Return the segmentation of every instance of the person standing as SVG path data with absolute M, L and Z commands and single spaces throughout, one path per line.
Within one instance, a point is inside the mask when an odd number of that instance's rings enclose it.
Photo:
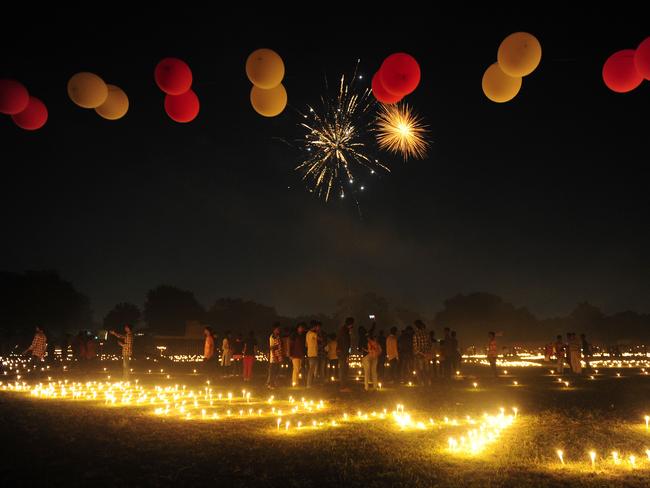
M 232 357 L 232 351 L 231 344 L 230 331 L 226 331 L 222 342 L 222 346 L 221 365 L 224 377 L 230 373 Z
M 302 365 L 305 355 L 305 323 L 301 323 L 297 324 L 296 329 L 291 337 L 290 344 L 290 349 L 289 353 L 292 361 L 292 386 L 298 386 L 300 381 L 301 375 Z
M 337 343 L 336 334 L 331 333 L 333 334 L 329 334 L 327 344 L 325 348 L 327 354 L 327 358 L 330 371 L 330 375 L 333 379 L 336 375 L 338 367 Z
M 487 359 L 488 359 L 494 378 L 497 378 L 498 376 L 496 363 L 498 354 L 496 338 L 496 333 L 491 330 L 488 334 Z
M 414 322 L 415 328 L 415 332 L 413 336 L 413 353 L 416 375 L 417 378 L 420 385 L 424 386 L 428 384 L 428 359 L 431 347 L 430 345 L 429 336 L 426 330 L 426 326 L 421 320 L 417 320 Z
M 588 342 L 584 333 L 580 334 L 581 341 L 582 353 L 584 360 L 586 364 L 585 368 L 588 370 L 591 370 L 590 360 L 592 355 L 591 346 Z
M 340 327 L 337 338 L 337 353 L 339 364 L 339 379 L 341 391 L 351 391 L 347 386 L 348 378 L 348 358 L 350 353 L 351 343 L 351 331 L 354 325 L 354 317 L 347 317 L 344 322 L 344 324 Z
M 322 384 L 326 381 L 326 376 L 328 360 L 326 349 L 327 343 L 327 335 L 323 329 L 322 323 L 319 321 L 315 321 L 315 324 L 319 327 L 318 338 L 318 362 L 317 377 Z
M 242 353 L 243 357 L 243 378 L 244 382 L 250 382 L 252 377 L 253 367 L 255 359 L 255 355 L 257 351 L 257 342 L 255 336 L 254 331 L 250 330 L 248 336 L 243 343 L 243 349 Z
M 123 367 L 123 379 L 128 382 L 130 375 L 130 362 L 133 350 L 133 338 L 132 329 L 130 324 L 124 324 L 124 334 L 119 334 L 113 330 L 109 332 L 119 339 L 118 344 L 122 347 Z
M 277 378 L 280 367 L 283 360 L 283 353 L 280 335 L 280 325 L 276 323 L 269 338 L 269 370 L 267 382 L 267 386 L 274 389 L 277 385 Z
M 372 389 L 378 390 L 377 362 L 381 354 L 381 347 L 374 334 L 372 328 L 367 337 L 367 354 L 363 357 L 364 373 L 364 387 L 365 391 L 370 391 L 369 382 L 372 383 Z
M 31 351 L 31 357 L 36 361 L 43 361 L 46 353 L 47 347 L 47 338 L 44 331 L 41 327 L 37 326 L 30 346 L 21 353 L 24 355 Z
M 243 354 L 244 340 L 243 336 L 240 331 L 231 342 L 232 356 L 233 363 L 232 365 L 233 375 L 238 376 L 243 373 Z
M 398 365 L 399 357 L 398 348 L 397 329 L 396 327 L 392 327 L 389 334 L 386 339 L 386 358 L 388 361 L 389 375 L 393 384 L 399 383 L 399 363 Z
M 459 349 L 459 344 L 457 338 L 456 332 L 454 329 L 451 333 L 451 345 L 450 349 L 452 352 L 452 365 L 451 363 L 452 375 L 453 375 L 460 371 L 460 367 L 461 355 Z
M 569 348 L 571 368 L 573 373 L 577 374 L 581 374 L 582 372 L 581 357 L 580 353 L 581 349 L 581 345 L 576 335 L 573 331 L 570 336 L 569 343 Z
M 203 332 L 204 334 L 204 355 L 203 366 L 204 374 L 208 375 L 212 372 L 211 363 L 215 352 L 214 335 L 211 327 L 205 327 Z
M 387 339 L 384 333 L 383 329 L 379 331 L 379 335 L 377 339 L 378 343 L 381 348 L 381 353 L 378 359 L 377 368 L 378 377 L 379 381 L 384 381 L 385 377 L 386 350 L 387 349 L 386 340 Z
M 556 340 L 553 345 L 556 360 L 556 364 L 557 370 L 560 375 L 564 373 L 565 353 L 565 345 L 563 341 L 562 335 L 557 335 Z
M 308 364 L 308 371 L 306 385 L 310 389 L 315 379 L 318 367 L 318 336 L 320 331 L 320 327 L 318 323 L 314 322 L 306 335 L 307 358 Z
M 411 326 L 407 326 L 402 332 L 398 340 L 398 346 L 401 382 L 405 383 L 409 382 L 412 376 L 413 366 L 413 330 Z

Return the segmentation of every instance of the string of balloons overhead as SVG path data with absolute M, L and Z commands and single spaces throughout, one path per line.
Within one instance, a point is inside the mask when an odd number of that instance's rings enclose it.
M 515 32 L 504 39 L 497 49 L 497 61 L 488 67 L 482 76 L 482 90 L 488 99 L 497 103 L 505 103 L 516 97 L 522 86 L 522 79 L 532 73 L 540 64 L 542 51 L 540 43 L 534 35 L 524 32 Z M 282 83 L 285 73 L 285 65 L 280 55 L 271 49 L 263 48 L 254 51 L 248 56 L 245 66 L 246 75 L 252 84 L 250 103 L 255 112 L 265 117 L 275 117 L 283 112 L 287 104 L 287 91 Z M 161 60 L 155 67 L 154 78 L 157 85 L 165 94 L 164 109 L 172 120 L 179 123 L 189 123 L 199 115 L 200 100 L 192 89 L 193 75 L 187 63 L 177 58 L 168 57 Z M 120 120 L 129 111 L 129 97 L 120 87 L 107 83 L 98 75 L 88 72 L 78 72 L 69 79 L 67 89 L 70 99 L 80 107 L 93 110 L 101 117 L 108 120 Z M 399 52 L 387 57 L 372 78 L 371 89 L 376 100 L 383 104 L 395 104 L 414 91 L 420 83 L 421 73 L 420 66 L 413 56 Z M 636 89 L 644 80 L 650 80 L 650 36 L 635 49 L 626 49 L 613 53 L 603 64 L 602 77 L 606 87 L 617 93 L 626 93 Z M 10 116 L 18 127 L 32 131 L 42 128 L 48 120 L 48 109 L 42 100 L 31 95 L 23 84 L 14 79 L 0 79 L 0 113 Z

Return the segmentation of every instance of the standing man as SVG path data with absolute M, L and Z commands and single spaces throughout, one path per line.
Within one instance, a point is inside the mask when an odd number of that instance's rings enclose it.
M 396 327 L 392 327 L 389 334 L 386 339 L 386 355 L 389 365 L 389 375 L 393 384 L 399 384 L 399 367 L 398 363 L 399 357 L 398 348 L 397 329 Z
M 494 378 L 498 377 L 496 363 L 498 354 L 497 351 L 496 334 L 491 330 L 488 334 L 488 340 L 489 338 L 487 349 L 487 356 Z
M 292 335 L 290 342 L 290 349 L 289 353 L 292 361 L 292 382 L 291 386 L 298 386 L 300 379 L 300 374 L 302 367 L 302 363 L 305 356 L 305 323 L 302 322 L 297 324 L 296 329 Z
M 564 371 L 565 355 L 565 345 L 563 341 L 562 335 L 557 335 L 555 343 L 553 344 L 555 357 L 556 359 L 556 363 L 557 369 L 559 374 L 562 375 Z
M 35 329 L 35 333 L 31 345 L 24 351 L 23 351 L 22 355 L 26 354 L 27 352 L 31 352 L 31 356 L 37 361 L 41 361 L 44 359 L 47 348 L 47 338 L 42 328 L 38 326 Z
M 255 336 L 254 331 L 250 330 L 248 337 L 244 340 L 243 351 L 243 378 L 244 382 L 250 382 L 251 378 L 252 378 L 253 366 L 255 360 L 255 356 L 257 348 L 257 342 Z
M 306 340 L 308 364 L 307 382 L 306 384 L 307 388 L 311 388 L 317 373 L 319 359 L 318 354 L 318 338 L 320 327 L 317 322 L 313 322 L 309 331 L 306 335 Z
M 347 317 L 343 325 L 340 327 L 337 338 L 337 353 L 339 364 L 339 378 L 341 391 L 351 391 L 347 386 L 348 376 L 348 358 L 350 353 L 351 341 L 351 331 L 354 325 L 354 317 Z
M 224 375 L 230 373 L 232 356 L 232 351 L 230 335 L 230 331 L 226 331 L 222 343 L 222 347 L 221 364 Z
M 206 375 L 210 373 L 212 369 L 210 366 L 211 361 L 214 356 L 215 348 L 214 339 L 214 335 L 211 327 L 204 327 L 204 357 L 203 368 Z
M 124 324 L 124 330 L 125 334 L 120 334 L 112 330 L 109 332 L 113 335 L 119 339 L 118 344 L 122 347 L 123 367 L 123 379 L 128 382 L 130 375 L 130 362 L 132 354 L 133 344 L 133 338 L 132 329 L 130 324 Z
M 417 373 L 418 382 L 423 386 L 429 384 L 428 375 L 429 358 L 431 347 L 429 336 L 426 330 L 426 326 L 421 320 L 417 320 L 414 322 L 415 328 L 415 332 L 413 336 L 413 352 L 415 363 L 415 369 Z
M 274 389 L 277 385 L 277 377 L 280 366 L 283 360 L 283 354 L 280 335 L 280 326 L 277 322 L 273 327 L 272 333 L 269 338 L 269 372 L 267 382 L 267 386 Z
M 591 370 L 590 359 L 592 355 L 591 346 L 588 342 L 584 333 L 580 334 L 581 342 L 582 352 L 586 365 L 586 369 L 590 371 Z

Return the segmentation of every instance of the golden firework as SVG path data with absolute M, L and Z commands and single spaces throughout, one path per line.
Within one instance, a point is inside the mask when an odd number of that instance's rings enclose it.
M 427 131 L 420 117 L 414 113 L 408 104 L 393 104 L 389 105 L 381 105 L 377 115 L 375 129 L 377 133 L 377 141 L 380 148 L 401 155 L 405 161 L 410 158 L 421 159 L 426 157 L 429 144 L 426 138 Z
M 385 165 L 368 155 L 367 135 L 373 120 L 372 111 L 375 104 L 369 89 L 357 91 L 354 85 L 357 71 L 348 83 L 344 76 L 341 77 L 337 96 L 330 98 L 322 97 L 323 108 L 318 110 L 310 106 L 300 125 L 306 131 L 303 141 L 304 159 L 295 169 L 303 173 L 303 179 L 309 182 L 312 190 L 327 200 L 333 190 L 338 191 L 341 198 L 345 196 L 345 187 L 354 190 L 350 185 L 356 184 L 355 170 L 362 166 L 372 174 L 378 170 L 391 171 Z M 363 185 L 358 188 L 363 191 Z

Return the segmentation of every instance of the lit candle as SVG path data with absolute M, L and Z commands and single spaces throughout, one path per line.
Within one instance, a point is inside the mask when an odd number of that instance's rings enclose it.
M 591 462 L 592 468 L 596 468 L 595 467 L 596 451 L 590 451 L 589 454 Z
M 563 452 L 562 450 L 556 450 L 557 454 L 560 460 L 562 465 L 564 465 Z

